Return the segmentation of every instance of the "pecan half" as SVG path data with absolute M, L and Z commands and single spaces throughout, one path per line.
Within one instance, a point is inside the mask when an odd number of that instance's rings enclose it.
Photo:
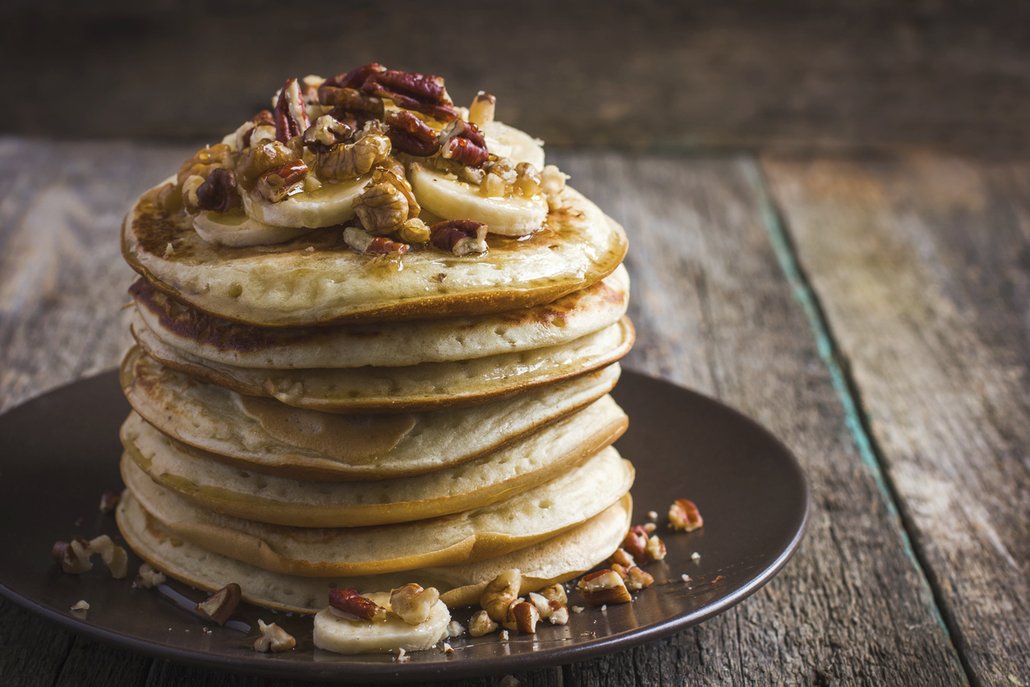
M 404 109 L 419 111 L 444 121 L 451 121 L 457 118 L 457 112 L 446 90 L 443 77 L 435 75 L 393 70 L 387 70 L 370 74 L 360 89 L 364 92 L 391 99 L 396 105 Z
M 382 100 L 378 97 L 367 94 L 353 88 L 324 85 L 318 89 L 319 103 L 334 107 L 334 111 L 349 113 L 367 118 L 382 118 L 384 109 Z
M 429 156 L 435 153 L 439 148 L 436 134 L 432 128 L 411 112 L 389 112 L 386 117 L 386 122 L 389 126 L 387 133 L 395 149 L 416 156 Z
M 336 614 L 349 619 L 371 621 L 384 621 L 386 617 L 386 609 L 380 606 L 370 599 L 360 595 L 355 588 L 339 588 L 329 590 L 329 604 Z
M 507 629 L 516 630 L 528 634 L 535 634 L 536 626 L 541 618 L 538 608 L 532 602 L 516 600 L 509 607 L 506 614 L 504 625 Z
M 354 209 L 358 219 L 369 234 L 378 236 L 393 233 L 409 218 L 409 204 L 405 195 L 391 183 L 384 181 L 377 183 L 373 183 L 368 186 L 354 203 Z
M 195 610 L 197 614 L 220 625 L 224 625 L 234 614 L 242 598 L 242 593 L 240 585 L 236 583 L 230 583 L 213 593 L 204 601 L 197 603 Z
M 433 224 L 430 228 L 430 242 L 439 249 L 452 252 L 456 256 L 485 253 L 488 249 L 485 239 L 487 231 L 487 225 L 471 220 L 447 220 Z
M 687 499 L 678 499 L 670 505 L 668 513 L 668 521 L 670 526 L 674 529 L 689 532 L 703 527 L 703 519 L 695 503 Z
M 294 137 L 302 134 L 310 124 L 306 109 L 304 97 L 302 93 L 297 79 L 291 78 L 286 81 L 276 101 L 273 115 L 276 129 L 276 139 L 283 143 L 285 143 Z
M 326 80 L 322 85 L 325 86 L 347 88 L 360 88 L 371 75 L 381 73 L 386 71 L 385 67 L 378 63 L 370 63 L 358 67 L 347 72 L 340 73 Z
M 235 173 L 229 169 L 219 168 L 211 172 L 206 180 L 196 189 L 197 204 L 200 209 L 224 213 L 241 204 L 241 200 L 237 188 L 237 182 Z
M 453 159 L 465 165 L 472 167 L 480 167 L 488 160 L 489 156 L 484 136 L 475 125 L 457 119 L 446 128 L 440 138 L 441 156 L 446 159 Z

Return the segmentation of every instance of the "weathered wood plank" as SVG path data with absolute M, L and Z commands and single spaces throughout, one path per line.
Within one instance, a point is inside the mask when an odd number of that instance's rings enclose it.
M 288 3 L 254 3 L 233 7 L 177 2 L 145 3 L 105 0 L 101 2 L 8 2 L 0 12 L 0 79 L 14 95 L 0 112 L 0 131 L 57 137 L 212 137 L 236 128 L 289 76 L 340 71 L 370 60 L 447 75 L 453 95 L 464 105 L 482 87 L 500 95 L 500 114 L 553 144 L 661 148 L 766 146 L 820 148 L 940 145 L 1005 153 L 1030 147 L 1030 26 L 1023 3 L 893 2 L 889 0 L 669 2 L 654 0 L 627 5 L 592 1 L 492 3 L 452 0 L 446 10 L 419 0 L 351 3 L 311 0 L 300 10 Z
M 799 258 L 819 296 L 861 398 L 866 417 L 922 557 L 964 654 L 981 684 L 1030 684 L 1030 421 L 1030 166 L 921 155 L 861 161 L 769 160 L 764 164 L 798 248 Z
M 771 585 L 734 611 L 670 639 L 595 661 L 522 677 L 525 684 L 719 684 L 743 682 L 962 684 L 964 677 L 914 562 L 906 555 L 899 524 L 868 466 L 862 461 L 805 318 L 779 268 L 763 224 L 763 197 L 753 165 L 744 158 L 668 158 L 564 153 L 556 156 L 580 189 L 595 197 L 633 233 L 630 267 L 635 277 L 633 313 L 641 336 L 632 364 L 719 396 L 763 421 L 797 451 L 811 478 L 815 502 L 809 534 L 797 557 Z M 5 405 L 115 361 L 125 331 L 117 308 L 129 278 L 114 249 L 117 220 L 133 194 L 174 167 L 187 150 L 126 145 L 60 145 L 9 140 L 0 143 L 0 227 L 0 305 L 0 385 Z M 65 662 L 16 638 L 0 654 L 73 683 L 80 661 Z M 145 679 L 153 686 L 191 682 L 219 684 L 224 675 L 156 661 Z M 109 684 L 139 684 L 144 676 L 123 652 L 107 648 L 110 664 L 126 663 L 131 669 L 109 676 Z M 56 251 L 71 235 L 79 248 L 52 257 L 30 240 L 39 233 Z M 54 206 L 47 198 L 65 198 L 62 212 L 43 211 Z M 31 272 L 20 267 L 27 254 L 39 268 Z M 26 625 L 50 625 L 17 611 Z M 239 684 L 272 684 L 236 676 Z M 11 164 L 16 159 L 36 161 L 32 166 Z
M 764 200 L 757 171 L 747 159 L 666 158 L 576 154 L 560 157 L 560 163 L 586 195 L 604 199 L 603 204 L 630 232 L 629 268 L 634 278 L 631 306 L 639 334 L 630 364 L 718 396 L 764 423 L 796 451 L 809 476 L 815 502 L 808 534 L 796 558 L 768 587 L 733 611 L 667 641 L 571 668 L 572 684 L 725 684 L 730 683 L 961 684 L 965 677 L 929 600 L 929 591 L 902 544 L 898 522 L 869 468 L 861 459 L 805 315 L 786 282 L 767 234 Z

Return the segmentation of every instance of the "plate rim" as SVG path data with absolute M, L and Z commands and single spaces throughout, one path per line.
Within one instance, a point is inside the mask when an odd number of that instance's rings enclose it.
M 674 389 L 676 393 L 686 393 L 749 425 L 778 447 L 801 488 L 800 519 L 793 522 L 794 531 L 788 543 L 773 560 L 741 587 L 694 611 L 676 615 L 644 627 L 614 635 L 600 636 L 564 647 L 513 654 L 498 658 L 473 658 L 437 663 L 376 663 L 336 661 L 305 663 L 301 669 L 298 662 L 275 660 L 264 654 L 256 654 L 252 660 L 164 645 L 154 641 L 89 623 L 19 593 L 0 580 L 0 596 L 69 630 L 107 644 L 126 648 L 151 657 L 220 670 L 271 677 L 349 683 L 359 680 L 393 684 L 420 680 L 459 679 L 511 672 L 519 672 L 582 661 L 663 638 L 705 621 L 730 609 L 757 592 L 782 570 L 796 552 L 810 523 L 812 504 L 811 488 L 805 472 L 793 451 L 761 423 L 720 400 L 703 393 L 624 365 L 622 374 Z M 5 410 L 0 417 L 23 411 L 27 406 L 63 392 L 69 388 L 117 375 L 117 368 L 112 368 L 48 389 Z

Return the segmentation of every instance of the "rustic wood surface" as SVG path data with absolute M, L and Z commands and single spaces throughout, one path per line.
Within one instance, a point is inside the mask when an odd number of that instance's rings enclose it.
M 811 481 L 814 504 L 808 533 L 796 557 L 767 587 L 729 612 L 673 637 L 608 657 L 518 676 L 524 685 L 722 684 L 1030 684 L 1027 599 L 1026 334 L 1028 228 L 1026 168 L 926 157 L 895 162 L 758 162 L 748 156 L 661 156 L 559 151 L 554 156 L 577 186 L 628 227 L 633 247 L 628 262 L 634 278 L 633 312 L 640 338 L 628 364 L 721 398 L 764 423 L 797 453 Z M 189 148 L 124 143 L 59 144 L 10 138 L 0 140 L 0 408 L 9 407 L 54 386 L 112 366 L 127 339 L 122 305 L 131 274 L 117 256 L 117 226 L 132 196 L 173 169 Z M 20 685 L 269 685 L 277 683 L 158 661 L 85 640 L 4 601 L 0 605 L 0 683 Z M 894 327 L 899 333 L 886 342 L 875 336 Z M 490 677 L 461 684 L 496 684 Z
M 671 149 L 706 147 L 865 148 L 897 145 L 932 145 L 1005 154 L 1030 149 L 1030 16 L 1026 3 L 991 0 L 976 2 L 869 0 L 721 0 L 717 2 L 638 1 L 626 4 L 585 0 L 509 2 L 394 0 L 388 3 L 310 0 L 302 5 L 264 0 L 241 3 L 111 0 L 7 1 L 0 6 L 0 80 L 9 95 L 0 111 L 0 132 L 56 137 L 211 137 L 233 129 L 267 101 L 286 77 L 333 73 L 370 61 L 447 75 L 453 97 L 465 105 L 479 88 L 499 95 L 499 114 L 555 145 L 589 145 Z

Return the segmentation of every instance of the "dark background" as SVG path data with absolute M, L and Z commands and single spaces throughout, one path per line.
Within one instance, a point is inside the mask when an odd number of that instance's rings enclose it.
M 721 148 L 859 150 L 913 146 L 1002 155 L 1030 148 L 1030 7 L 1029 3 L 761 0 L 654 1 L 633 3 L 446 0 L 442 2 L 230 2 L 220 3 L 99 1 L 93 2 L 5 2 L 0 10 L 0 80 L 6 92 L 0 112 L 0 133 L 65 138 L 127 137 L 166 140 L 209 139 L 230 130 L 262 105 L 285 78 L 310 73 L 331 74 L 374 59 L 393 67 L 443 73 L 456 102 L 465 105 L 480 87 L 499 95 L 499 116 L 555 144 L 686 151 Z

